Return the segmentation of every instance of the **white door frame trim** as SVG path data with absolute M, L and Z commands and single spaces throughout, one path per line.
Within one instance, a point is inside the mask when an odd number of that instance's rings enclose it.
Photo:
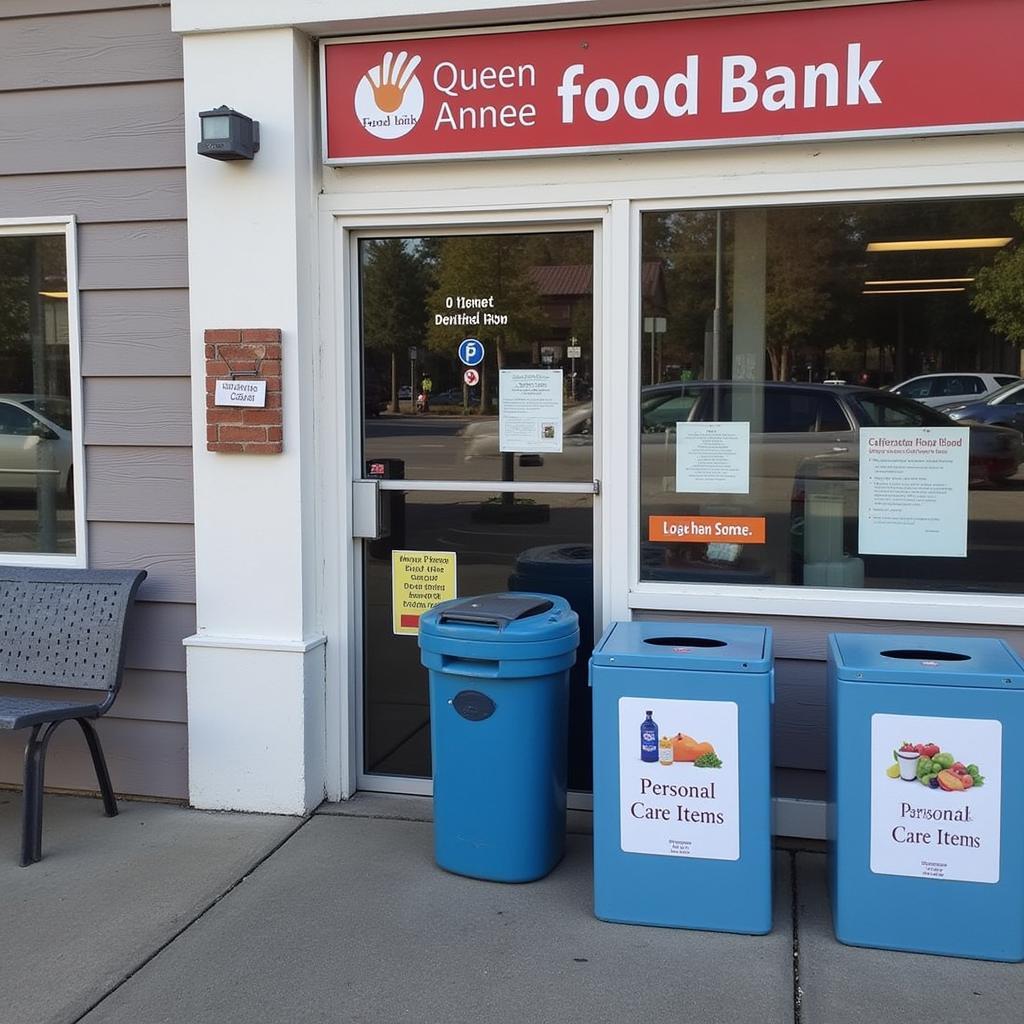
M 433 793 L 431 780 L 369 775 L 363 772 L 362 617 L 362 576 L 361 541 L 351 538 L 352 483 L 360 475 L 361 447 L 357 273 L 357 244 L 360 237 L 389 237 L 418 233 L 445 234 L 582 230 L 594 233 L 594 307 L 594 364 L 600 392 L 595 392 L 598 429 L 594 449 L 595 475 L 613 463 L 607 450 L 614 445 L 614 434 L 602 425 L 612 392 L 604 362 L 608 356 L 601 340 L 614 336 L 607 318 L 612 305 L 604 298 L 611 283 L 613 258 L 609 205 L 591 204 L 431 210 L 350 214 L 341 196 L 322 196 L 320 206 L 321 365 L 320 400 L 324 412 L 318 444 L 325 524 L 337 523 L 337 530 L 324 528 L 322 604 L 328 638 L 326 704 L 327 732 L 327 795 L 330 800 L 347 799 L 358 789 L 425 795 Z M 613 610 L 602 606 L 608 590 L 601 557 L 595 567 L 595 630 Z M 595 493 L 594 550 L 607 557 L 605 538 L 616 534 L 604 524 L 604 504 Z M 586 483 L 542 484 L 542 491 L 592 492 L 595 486 Z M 575 806 L 590 807 L 589 794 L 571 802 Z M 418 481 L 404 489 L 425 490 L 429 482 Z M 475 481 L 457 489 L 482 489 L 486 484 Z M 448 481 L 430 489 L 455 489 L 455 483 Z M 629 443 L 626 435 L 620 431 L 617 446 Z M 538 490 L 529 484 L 520 490 Z

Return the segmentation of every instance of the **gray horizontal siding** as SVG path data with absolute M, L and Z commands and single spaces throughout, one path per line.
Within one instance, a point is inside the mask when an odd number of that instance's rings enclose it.
M 193 604 L 177 604 L 153 602 L 138 602 L 133 609 L 125 659 L 126 668 L 167 672 L 185 672 L 186 660 L 182 639 L 195 633 L 196 614 Z
M 181 43 L 169 32 L 169 13 L 167 9 L 151 7 L 121 10 L 72 13 L 43 17 L 27 17 L 9 22 L 3 26 L 5 58 L 0 65 L 0 90 L 46 89 L 71 86 L 178 79 L 182 77 Z
M 87 493 L 87 518 L 92 521 L 155 523 L 193 523 L 192 458 L 191 449 L 113 446 L 91 446 L 86 449 Z
M 185 175 L 179 167 L 148 170 L 77 172 L 37 175 L 9 175 L 0 180 L 0 217 L 24 217 L 74 215 L 80 223 L 130 221 L 182 220 L 186 215 Z
M 190 524 L 115 523 L 95 522 L 89 525 L 89 558 L 91 567 L 102 569 L 145 569 L 148 575 L 139 592 L 139 600 L 178 603 L 195 602 L 195 570 L 194 533 Z
M 901 621 L 830 619 L 772 616 L 642 612 L 636 615 L 637 619 L 693 624 L 727 622 L 734 625 L 770 626 L 773 632 L 776 673 L 776 701 L 773 711 L 773 757 L 776 768 L 825 772 L 828 754 L 827 687 L 826 664 L 828 634 L 832 632 L 858 632 L 884 634 L 921 634 L 934 637 L 985 636 L 1003 639 L 1015 650 L 1024 655 L 1024 630 L 1011 627 L 937 624 Z
M 181 82 L 163 82 L 0 93 L 0 175 L 184 166 L 183 91 Z
M 84 394 L 85 418 L 84 438 L 86 445 L 112 445 L 127 443 L 137 445 L 188 446 L 191 442 L 190 378 L 94 377 L 85 379 Z
M 151 670 L 129 670 L 125 671 L 121 690 L 111 714 L 112 718 L 155 721 L 184 724 L 187 719 L 186 677 L 183 672 Z
M 105 289 L 125 289 L 184 288 L 188 286 L 187 233 L 185 221 L 158 221 L 114 224 L 84 224 L 78 230 L 78 241 L 80 266 L 79 285 L 80 290 Z
M 170 0 L 0 0 L 0 20 L 31 16 L 59 14 L 75 11 L 120 10 L 130 8 L 155 7 L 167 8 Z
M 187 799 L 187 730 L 184 724 L 117 719 L 108 716 L 99 720 L 97 724 L 115 793 L 129 795 L 141 795 L 180 799 Z M 97 791 L 95 775 L 81 730 L 71 722 L 57 729 L 50 744 L 46 767 L 46 785 L 50 787 L 90 791 Z M 0 733 L 0 780 L 20 781 L 25 734 Z M 96 828 L 103 828 L 102 813 L 97 813 Z
M 184 723 L 186 719 L 186 691 L 184 674 L 179 672 L 143 670 L 125 670 L 123 678 L 122 688 L 110 713 L 110 718 L 131 719 Z M 4 691 L 12 695 L 41 698 L 66 699 L 80 701 L 82 697 L 81 691 L 33 686 L 13 686 Z
M 82 345 L 82 371 L 84 376 L 188 376 L 190 369 L 188 292 L 184 289 L 176 290 L 169 289 L 149 290 L 140 289 L 127 291 L 100 290 L 83 292 L 80 297 L 80 314 Z
M 195 567 L 192 500 L 189 333 L 181 41 L 171 33 L 169 4 L 161 0 L 0 0 L 0 217 L 75 216 L 77 223 L 79 293 L 89 560 L 97 568 L 145 568 L 148 573 L 130 622 L 124 685 L 112 713 L 99 723 L 116 791 L 181 798 L 187 795 L 187 745 L 184 637 L 195 632 Z M 48 757 L 47 785 L 94 791 L 96 783 L 80 731 L 65 726 L 57 732 Z M 19 784 L 25 734 L 0 735 L 0 782 Z

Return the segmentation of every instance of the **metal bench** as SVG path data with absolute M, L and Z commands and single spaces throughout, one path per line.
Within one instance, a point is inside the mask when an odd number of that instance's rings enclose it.
M 111 709 L 121 684 L 126 638 L 125 621 L 146 572 L 0 567 L 0 730 L 32 729 L 25 751 L 22 828 L 21 865 L 27 865 L 41 860 L 43 782 L 46 750 L 53 733 L 61 723 L 74 718 L 83 730 L 93 761 L 106 815 L 117 815 L 117 807 L 100 742 L 92 721 Z M 25 696 L 20 687 L 37 686 L 94 692 L 94 700 Z

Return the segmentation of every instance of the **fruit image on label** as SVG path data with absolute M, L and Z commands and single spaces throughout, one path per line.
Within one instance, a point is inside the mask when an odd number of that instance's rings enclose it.
M 886 769 L 887 778 L 908 781 L 916 781 L 933 789 L 940 789 L 946 792 L 963 792 L 977 786 L 984 785 L 985 780 L 977 764 L 966 765 L 961 761 L 955 760 L 954 755 L 946 751 L 941 751 L 938 745 L 933 743 L 912 743 L 905 741 L 892 752 L 896 763 Z

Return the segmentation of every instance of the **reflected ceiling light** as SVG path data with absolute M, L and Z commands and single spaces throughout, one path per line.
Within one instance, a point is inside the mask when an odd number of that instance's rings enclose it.
M 966 287 L 950 287 L 948 288 L 918 288 L 896 289 L 876 289 L 870 290 L 866 289 L 862 291 L 862 295 L 903 295 L 914 294 L 945 293 L 966 292 Z
M 890 285 L 911 285 L 934 284 L 950 284 L 969 283 L 974 281 L 975 277 L 960 277 L 956 278 L 907 279 L 868 280 L 863 283 L 867 286 Z
M 893 241 L 869 243 L 865 249 L 869 252 L 883 252 L 986 248 L 1000 248 L 1012 241 L 1012 237 L 990 237 L 988 238 L 973 238 Z
M 37 293 L 43 297 L 54 299 L 68 299 L 68 291 L 41 291 Z

